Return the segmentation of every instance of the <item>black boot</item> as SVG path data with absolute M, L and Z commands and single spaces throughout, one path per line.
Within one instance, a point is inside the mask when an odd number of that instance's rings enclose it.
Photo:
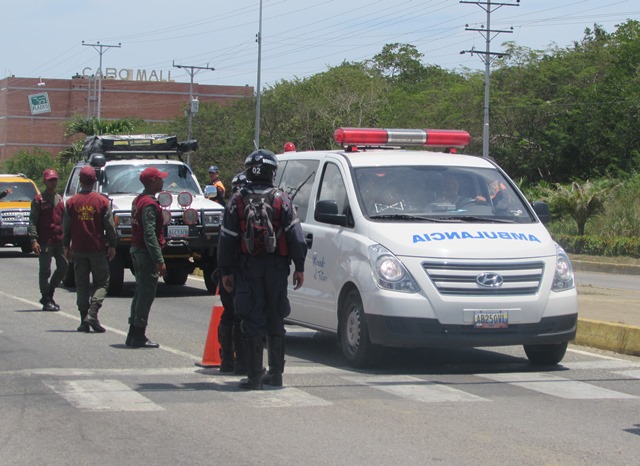
M 267 339 L 269 371 L 262 378 L 263 385 L 264 384 L 276 387 L 282 387 L 283 383 L 282 376 L 284 369 L 285 345 L 283 336 L 268 336 Z
M 60 310 L 60 306 L 54 301 L 53 296 L 55 291 L 55 287 L 52 291 L 51 288 L 48 295 L 51 303 L 56 312 Z
M 84 323 L 88 324 L 92 328 L 94 332 L 99 333 L 103 333 L 107 331 L 107 329 L 103 327 L 98 319 L 98 309 L 89 309 L 89 312 L 87 316 L 84 320 Z
M 86 311 L 84 312 L 80 312 L 81 322 L 80 326 L 76 327 L 78 332 L 83 332 L 88 333 L 90 332 L 90 328 L 89 324 L 85 322 L 85 318 L 87 317 L 87 313 Z
M 125 343 L 126 346 L 132 346 L 132 342 L 134 330 L 134 325 L 130 323 L 128 332 Z
M 142 327 L 134 326 L 132 338 L 131 343 L 131 348 L 158 348 L 159 344 L 151 341 L 145 336 L 146 331 L 146 327 Z
M 240 325 L 238 324 L 234 324 L 232 334 L 233 332 L 233 346 L 235 353 L 235 359 L 234 374 L 239 375 L 247 375 L 247 369 L 246 358 Z
M 233 326 L 220 324 L 218 328 L 218 339 L 220 346 L 220 352 L 221 362 L 219 371 L 222 373 L 229 373 L 234 371 L 234 365 L 235 359 L 233 349 Z
M 57 308 L 55 303 L 50 296 L 43 296 L 39 302 L 44 305 L 43 306 L 42 311 L 54 312 L 59 310 L 59 306 Z
M 263 372 L 263 341 L 262 337 L 251 337 L 249 338 L 244 338 L 243 341 L 246 357 L 248 378 L 241 380 L 238 387 L 249 390 L 262 390 L 263 388 L 262 378 Z

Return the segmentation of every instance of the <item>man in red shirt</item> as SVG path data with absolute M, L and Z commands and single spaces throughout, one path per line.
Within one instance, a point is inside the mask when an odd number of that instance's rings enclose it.
M 161 208 L 155 196 L 163 189 L 163 180 L 169 174 L 154 167 L 148 167 L 141 172 L 139 178 L 145 190 L 132 201 L 132 239 L 130 251 L 135 271 L 136 287 L 131 306 L 131 311 L 129 319 L 129 330 L 125 343 L 128 347 L 139 348 L 158 348 L 160 345 L 146 338 L 146 329 L 151 306 L 154 300 L 158 282 L 158 278 L 166 273 L 166 267 L 162 253 L 162 249 L 165 245 L 164 232 L 164 222 Z
M 96 181 L 96 174 L 93 168 L 88 165 L 81 169 L 79 177 L 81 187 L 80 191 L 66 202 L 63 225 L 65 254 L 68 260 L 73 260 L 76 284 L 77 304 L 81 319 L 81 323 L 77 330 L 83 332 L 90 332 L 90 328 L 99 333 L 105 332 L 98 319 L 98 312 L 102 305 L 107 293 L 110 272 L 108 262 L 115 257 L 116 234 L 110 202 L 106 196 L 93 191 L 93 187 Z M 93 295 L 90 294 L 91 288 L 90 275 L 92 275 L 95 288 Z
M 33 253 L 39 257 L 39 286 L 41 297 L 40 301 L 44 311 L 57 311 L 61 309 L 53 299 L 54 291 L 67 273 L 68 265 L 63 249 L 63 242 L 62 221 L 64 209 L 64 204 L 60 195 L 56 193 L 58 181 L 58 173 L 52 169 L 46 169 L 43 174 L 45 191 L 35 197 L 32 202 L 28 229 Z M 51 271 L 51 258 L 55 258 L 56 268 L 52 276 Z

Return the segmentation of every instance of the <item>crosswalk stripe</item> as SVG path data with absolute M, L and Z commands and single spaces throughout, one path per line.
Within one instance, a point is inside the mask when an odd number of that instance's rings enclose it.
M 563 367 L 572 370 L 611 369 L 620 369 L 630 367 L 640 367 L 640 364 L 631 361 L 619 360 L 593 360 L 591 361 L 585 361 L 563 362 L 561 363 Z
M 638 379 L 640 379 L 640 370 L 629 370 L 625 371 L 618 371 L 614 372 L 615 374 L 624 376 L 625 377 L 632 377 Z
M 64 398 L 75 407 L 85 411 L 163 411 L 164 409 L 133 390 L 123 383 L 116 380 L 60 380 L 58 381 L 44 381 L 46 385 Z
M 399 397 L 413 401 L 420 402 L 463 402 L 490 401 L 490 400 L 444 385 L 410 376 L 395 375 L 393 376 L 342 376 L 342 378 L 353 383 L 368 386 Z
M 603 388 L 587 383 L 572 380 L 544 373 L 533 373 L 477 374 L 477 376 L 489 379 L 498 382 L 511 384 L 520 387 L 549 395 L 567 399 L 631 399 L 636 398 L 635 396 Z
M 246 390 L 239 388 L 235 391 L 231 392 L 226 391 L 225 394 L 230 397 L 236 402 L 242 403 L 255 408 L 308 407 L 329 406 L 334 404 L 326 400 L 312 395 L 302 390 L 293 387 L 285 386 L 281 388 L 271 388 L 266 385 L 264 390 Z M 231 384 L 237 385 L 238 381 L 238 377 L 223 376 L 218 376 L 208 379 L 215 384 L 227 387 Z

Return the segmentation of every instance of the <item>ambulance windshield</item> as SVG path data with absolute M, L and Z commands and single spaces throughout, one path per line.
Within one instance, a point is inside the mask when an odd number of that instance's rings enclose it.
M 525 202 L 498 170 L 486 168 L 417 166 L 386 166 L 355 168 L 356 187 L 361 208 L 365 215 L 373 219 L 405 219 L 410 220 L 421 219 L 437 221 L 441 219 L 455 219 L 459 221 L 475 221 L 529 223 L 535 220 Z

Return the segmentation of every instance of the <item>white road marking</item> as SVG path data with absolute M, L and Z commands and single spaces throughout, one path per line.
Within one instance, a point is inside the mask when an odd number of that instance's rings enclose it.
M 640 367 L 640 363 L 636 363 L 632 361 L 617 359 L 615 360 L 602 360 L 584 361 L 566 362 L 562 362 L 561 365 L 566 368 L 571 370 L 598 369 L 619 369 L 627 367 Z
M 632 377 L 638 379 L 640 379 L 640 370 L 629 370 L 625 371 L 618 371 L 614 372 L 615 374 L 624 376 L 625 377 Z
M 120 412 L 125 411 L 129 412 L 136 411 L 164 411 L 164 409 L 117 380 L 60 380 L 43 382 L 54 391 L 63 397 L 75 407 L 84 411 L 115 411 Z
M 507 373 L 501 374 L 497 373 L 495 374 L 476 374 L 478 377 L 482 377 L 502 383 L 506 383 L 541 393 L 566 399 L 632 399 L 636 398 L 635 396 L 603 388 L 587 383 L 572 380 L 545 373 Z
M 396 375 L 398 376 L 343 376 L 342 378 L 348 381 L 371 387 L 396 396 L 413 401 L 420 402 L 453 402 L 490 401 L 490 400 L 441 384 L 436 383 L 410 376 Z

